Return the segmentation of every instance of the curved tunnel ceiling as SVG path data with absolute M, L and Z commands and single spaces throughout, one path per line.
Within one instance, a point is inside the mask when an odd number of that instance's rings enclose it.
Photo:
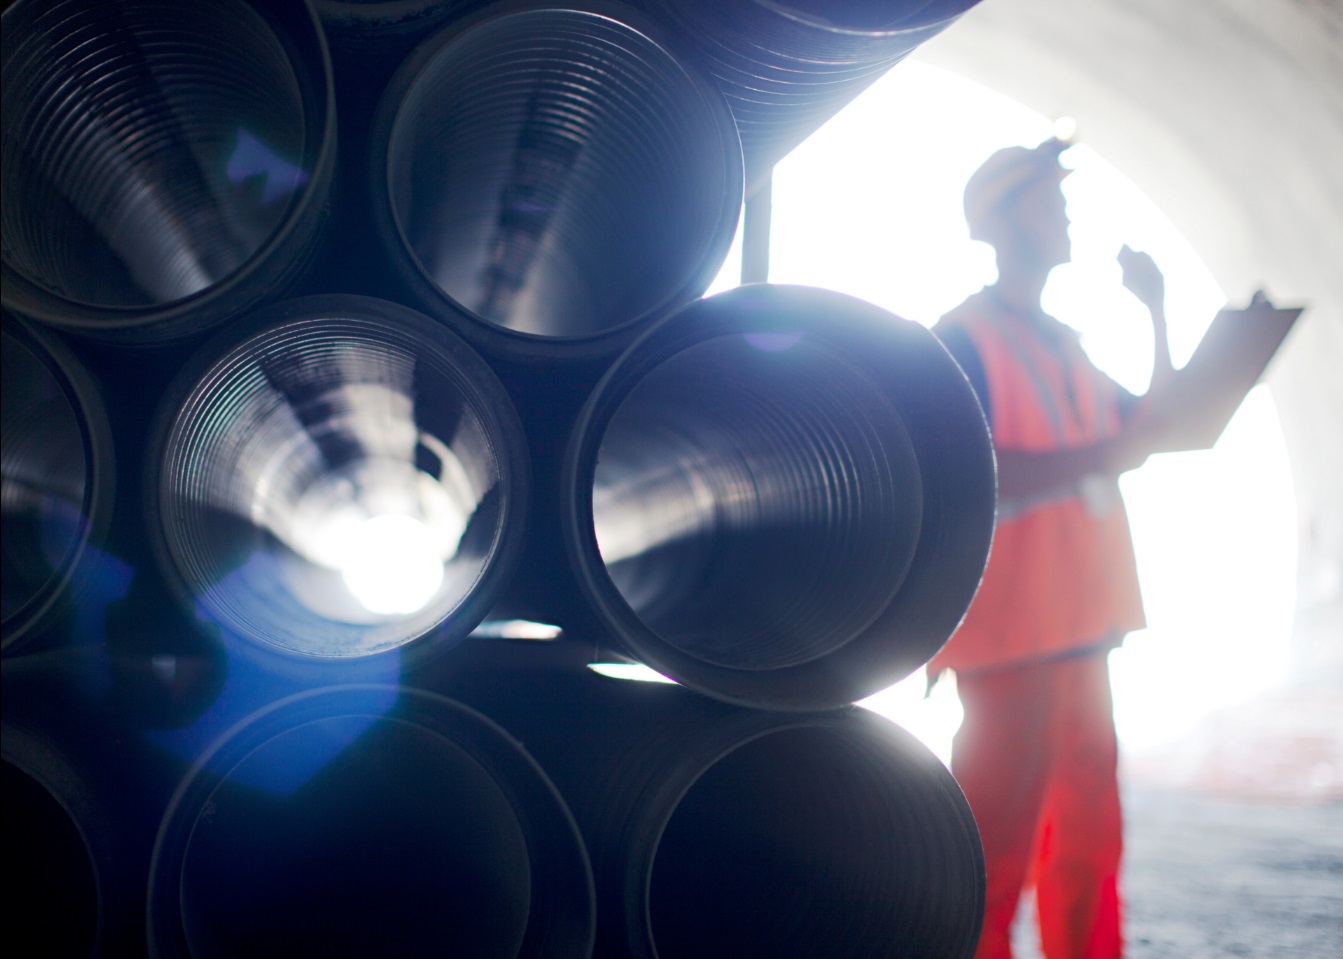
M 1297 633 L 1328 660 L 1333 683 L 1343 683 L 1343 455 L 1343 175 L 1343 1 L 1336 0 L 1206 0 L 1194 4 L 1161 0 L 984 0 L 944 33 L 919 49 L 916 58 L 954 71 L 1012 97 L 1046 115 L 1075 117 L 1082 137 L 1117 166 L 1158 204 L 1198 250 L 1233 303 L 1243 303 L 1260 286 L 1280 305 L 1307 304 L 1307 311 L 1271 367 L 1268 378 L 1280 413 L 1294 472 L 1301 523 L 1301 609 Z

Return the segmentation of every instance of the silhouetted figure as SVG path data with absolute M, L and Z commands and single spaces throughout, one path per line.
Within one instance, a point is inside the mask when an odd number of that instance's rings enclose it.
M 934 327 L 974 384 L 990 423 L 999 469 L 998 525 L 983 583 L 962 626 L 929 665 L 929 676 L 954 668 L 966 716 L 954 743 L 953 768 L 981 828 L 988 872 L 987 907 L 977 958 L 1011 956 L 1010 930 L 1023 886 L 1036 885 L 1043 947 L 1048 958 L 1119 956 L 1122 947 L 1117 883 L 1122 843 L 1116 741 L 1106 656 L 1129 632 L 1145 625 L 1128 522 L 1117 484 L 1119 474 L 1142 464 L 1150 448 L 1143 404 L 1089 362 L 1074 331 L 1042 310 L 1039 302 L 1050 269 L 1071 259 L 1059 154 L 1068 145 L 1052 139 L 1034 148 L 1012 147 L 994 153 L 966 184 L 965 209 L 972 237 L 990 243 L 997 252 L 999 279 L 950 312 Z M 1164 279 L 1149 257 L 1123 249 L 1124 282 L 1150 309 L 1156 337 L 1153 385 L 1158 389 L 1172 376 L 1163 307 Z

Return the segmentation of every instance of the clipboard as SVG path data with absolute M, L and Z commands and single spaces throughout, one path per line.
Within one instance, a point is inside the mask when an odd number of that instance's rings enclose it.
M 1187 364 L 1176 372 L 1168 388 L 1153 398 L 1152 420 L 1160 425 L 1151 453 L 1208 450 L 1214 445 L 1251 388 L 1255 385 L 1305 307 L 1276 308 L 1258 293 L 1245 309 L 1224 309 L 1217 314 Z

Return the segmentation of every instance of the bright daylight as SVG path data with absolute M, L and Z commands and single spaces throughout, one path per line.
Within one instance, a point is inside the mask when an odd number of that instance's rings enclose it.
M 1118 732 L 1129 754 L 1177 739 L 1214 711 L 1245 700 L 1280 681 L 1293 614 L 1296 552 L 1295 507 L 1286 453 L 1271 395 L 1262 385 L 1252 392 L 1213 451 L 1159 455 L 1120 481 L 1130 516 L 1149 625 L 1111 656 Z M 996 93 L 926 64 L 908 61 L 898 66 L 777 166 L 774 177 L 769 281 L 813 285 L 856 295 L 927 326 L 995 277 L 991 248 L 969 240 L 960 202 L 965 181 L 995 149 L 1071 133 L 1072 121 L 1054 122 Z M 1054 270 L 1045 293 L 1044 307 L 1080 332 L 1092 361 L 1126 387 L 1141 393 L 1150 375 L 1151 327 L 1139 302 L 1122 287 L 1115 257 L 1123 243 L 1151 254 L 1165 275 L 1172 355 L 1177 366 L 1186 361 L 1225 297 L 1195 253 L 1155 206 L 1117 170 L 1087 147 L 1084 117 L 1062 162 L 1076 170 L 1065 181 L 1074 262 Z M 925 701 L 922 671 L 865 703 L 909 728 L 946 760 L 961 712 L 951 684 L 943 681 Z M 711 291 L 736 285 L 740 262 L 736 246 Z

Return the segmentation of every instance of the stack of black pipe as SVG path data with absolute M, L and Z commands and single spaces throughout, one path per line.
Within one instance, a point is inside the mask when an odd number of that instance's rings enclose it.
M 700 299 L 727 254 L 746 185 L 873 79 L 972 4 L 934 0 L 875 3 L 459 3 L 424 0 L 19 0 L 3 16 L 3 937 L 9 954 L 72 956 L 970 956 L 977 938 L 984 880 L 975 824 L 953 779 L 916 739 L 852 703 L 916 671 L 950 635 L 975 590 L 993 530 L 993 458 L 977 402 L 953 361 L 923 328 L 832 291 L 759 284 Z M 677 683 L 623 681 L 592 670 L 640 665 Z

